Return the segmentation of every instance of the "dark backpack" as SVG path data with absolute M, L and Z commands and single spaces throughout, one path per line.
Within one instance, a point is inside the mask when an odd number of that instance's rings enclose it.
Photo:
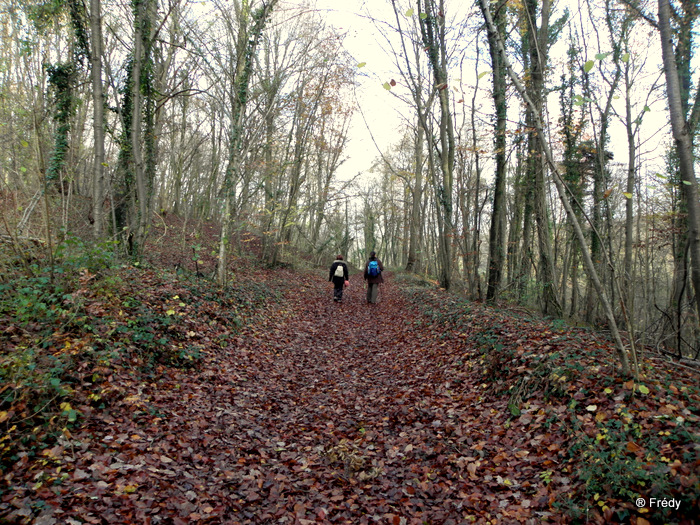
M 368 269 L 368 275 L 371 277 L 376 277 L 380 275 L 381 274 L 381 270 L 380 268 L 377 260 L 372 260 L 369 262 Z

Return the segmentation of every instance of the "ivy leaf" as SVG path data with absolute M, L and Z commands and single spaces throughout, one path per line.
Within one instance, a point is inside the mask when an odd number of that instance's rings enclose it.
M 595 64 L 595 61 L 593 60 L 588 60 L 584 65 L 584 70 L 586 73 L 590 72 L 593 68 Z

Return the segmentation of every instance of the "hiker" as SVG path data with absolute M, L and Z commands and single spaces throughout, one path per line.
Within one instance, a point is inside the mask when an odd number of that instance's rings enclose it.
M 337 255 L 336 259 L 330 267 L 329 277 L 329 281 L 334 283 L 334 302 L 342 302 L 343 290 L 344 286 L 347 286 L 349 277 L 347 265 L 343 260 L 343 255 Z
M 364 275 L 364 280 L 367 281 L 367 303 L 377 303 L 380 283 L 383 283 L 383 278 L 381 274 L 384 268 L 380 260 L 376 257 L 376 253 L 372 250 L 368 261 L 365 266 Z

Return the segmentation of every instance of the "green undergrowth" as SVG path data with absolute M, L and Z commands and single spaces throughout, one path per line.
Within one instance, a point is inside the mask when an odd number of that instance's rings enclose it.
M 26 264 L 5 253 L 0 260 L 2 277 L 0 281 L 0 427 L 4 431 L 0 440 L 0 465 L 10 464 L 24 457 L 37 454 L 81 422 L 80 406 L 103 408 L 125 393 L 115 378 L 121 375 L 135 379 L 152 377 L 168 368 L 188 369 L 198 367 L 205 353 L 227 347 L 242 325 L 268 304 L 279 300 L 282 286 L 275 286 L 275 273 L 258 281 L 253 277 L 242 279 L 223 289 L 211 281 L 193 276 L 185 279 L 175 273 L 123 264 L 113 258 L 109 246 L 87 247 L 72 238 L 56 249 L 53 268 L 45 261 Z
M 476 385 L 489 397 L 502 403 L 504 419 L 517 420 L 525 410 L 546 415 L 545 426 L 549 432 L 556 432 L 565 447 L 563 471 L 573 474 L 575 491 L 557 498 L 553 505 L 575 522 L 585 523 L 590 521 L 627 522 L 637 517 L 660 523 L 681 523 L 698 510 L 700 487 L 697 470 L 700 414 L 700 391 L 697 385 L 697 375 L 672 366 L 653 365 L 651 361 L 644 362 L 644 375 L 637 382 L 619 376 L 611 342 L 592 331 L 569 327 L 561 320 L 546 320 L 514 310 L 491 308 L 427 286 L 416 277 L 401 277 L 398 281 L 405 294 L 423 314 L 421 323 L 434 327 L 452 354 L 440 358 L 439 363 L 456 384 Z M 681 509 L 636 507 L 635 501 L 641 497 L 681 500 Z

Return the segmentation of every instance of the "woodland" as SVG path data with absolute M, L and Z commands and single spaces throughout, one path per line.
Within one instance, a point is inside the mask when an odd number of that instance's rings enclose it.
M 695 54 L 700 7 L 696 0 L 384 0 L 342 2 L 361 25 L 334 26 L 325 0 L 0 0 L 0 523 L 389 523 L 571 523 L 692 524 L 700 513 L 700 208 L 693 147 L 700 117 L 700 87 Z M 369 252 L 377 251 L 386 269 L 378 305 L 364 302 L 363 269 Z M 327 267 L 341 253 L 352 269 L 344 302 L 333 304 Z M 375 148 L 353 155 L 360 130 L 370 134 Z M 353 30 L 373 35 L 360 55 L 351 44 Z M 389 117 L 398 122 L 388 138 L 373 132 Z

